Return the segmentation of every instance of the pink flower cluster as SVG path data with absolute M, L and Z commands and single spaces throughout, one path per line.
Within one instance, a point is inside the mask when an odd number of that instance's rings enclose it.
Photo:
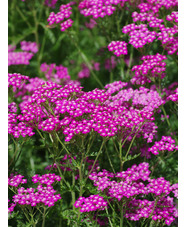
M 32 177 L 32 181 L 35 183 L 46 184 L 48 186 L 52 185 L 55 181 L 60 181 L 61 179 L 61 177 L 57 175 L 50 173 L 40 176 L 37 174 Z
M 174 193 L 174 198 L 175 196 L 178 200 L 178 183 L 174 184 L 173 184 L 171 188 L 173 193 Z
M 169 194 L 174 191 L 176 196 L 177 185 L 172 185 L 162 177 L 155 179 L 151 179 L 150 176 L 149 164 L 144 162 L 138 165 L 134 165 L 126 170 L 115 174 L 111 173 L 106 170 L 98 173 L 94 172 L 90 174 L 89 178 L 94 181 L 94 185 L 98 187 L 97 189 L 109 197 L 119 200 L 125 201 L 124 209 L 127 212 L 123 215 L 128 219 L 135 221 L 139 220 L 141 218 L 151 218 L 155 220 L 159 219 L 165 221 L 166 224 L 170 225 L 174 221 L 177 216 L 176 208 L 173 202 L 173 198 L 169 197 Z M 152 201 L 147 199 L 150 194 L 154 196 L 154 201 Z M 137 201 L 136 196 L 142 198 Z M 115 200 L 111 199 L 110 202 L 115 202 Z
M 165 49 L 166 50 L 167 50 L 169 55 L 171 55 L 175 53 L 178 49 L 178 25 L 174 25 L 173 27 L 165 27 L 163 24 L 160 28 L 160 32 L 157 33 L 157 37 L 158 37 L 157 39 L 161 41 L 162 45 Z
M 61 31 L 65 31 L 67 29 L 72 26 L 73 22 L 73 20 L 69 19 L 60 24 L 61 28 Z
M 173 11 L 172 10 L 171 15 L 167 15 L 166 20 L 176 22 L 174 23 L 178 23 L 178 12 L 177 11 Z
M 27 52 L 9 52 L 8 55 L 8 66 L 15 65 L 28 65 L 30 64 L 29 60 L 33 57 L 33 53 Z
M 155 155 L 158 155 L 159 153 L 159 151 L 171 151 L 178 150 L 178 148 L 175 144 L 175 140 L 173 139 L 169 136 L 162 136 L 162 139 L 159 141 L 158 142 L 156 141 L 154 145 L 147 150 Z
M 112 41 L 108 46 L 108 50 L 110 51 L 114 51 L 114 54 L 119 57 L 121 55 L 126 55 L 128 54 L 127 47 L 127 43 L 124 41 Z
M 30 64 L 29 60 L 31 59 L 38 50 L 35 43 L 23 41 L 19 44 L 21 45 L 21 49 L 25 51 L 21 52 L 19 51 L 15 53 L 16 47 L 15 45 L 8 45 L 8 66 L 15 65 L 22 65 L 20 64 L 26 65 Z M 32 52 L 29 52 L 30 51 Z
M 163 88 L 162 92 L 161 96 L 162 95 L 165 100 L 167 100 L 170 95 L 174 95 L 177 89 L 177 93 L 178 91 L 178 82 L 174 82 L 167 87 L 168 88 Z
M 58 0 L 45 0 L 44 4 L 49 7 L 54 8 L 55 8 L 55 6 Z
M 16 205 L 15 203 L 10 203 L 9 204 L 10 200 L 8 200 L 8 213 L 11 214 L 13 212 Z
M 148 1 L 151 5 L 155 5 L 155 8 L 156 6 L 159 10 L 162 6 L 162 8 L 164 7 L 166 9 L 173 8 L 178 6 L 178 0 L 161 0 L 157 2 L 158 1 L 152 0 L 148 0 Z
M 168 196 L 166 197 L 164 196 L 157 202 L 156 207 L 154 210 L 155 205 L 155 201 L 144 200 L 138 199 L 134 199 L 128 203 L 126 204 L 128 205 L 126 211 L 125 217 L 130 220 L 134 221 L 138 221 L 141 218 L 147 218 L 151 217 L 152 212 L 153 213 L 152 218 L 152 220 L 156 221 L 160 220 L 164 220 L 165 224 L 167 225 L 171 225 L 171 224 L 175 219 L 177 216 L 177 210 L 173 201 L 173 198 L 172 198 Z
M 85 78 L 89 78 L 90 76 L 90 68 L 89 70 L 88 66 L 85 66 L 87 65 L 83 63 L 82 65 L 82 69 L 78 74 L 78 78 L 80 79 Z
M 61 65 L 57 66 L 55 63 L 51 64 L 42 63 L 40 67 L 40 70 L 44 73 L 47 80 L 52 82 L 52 81 L 58 84 L 63 84 L 63 85 L 71 83 L 76 83 L 76 81 L 72 81 L 70 76 L 68 72 L 68 68 Z
M 15 102 L 11 102 L 13 103 L 8 104 L 8 112 L 11 113 L 16 113 L 17 111 L 17 104 Z
M 107 206 L 107 202 L 103 199 L 104 198 L 98 195 L 91 195 L 87 198 L 83 197 L 79 197 L 79 198 L 75 203 L 74 205 L 76 208 L 81 207 L 80 212 L 88 212 L 100 210 L 104 210 Z
M 160 9 L 164 10 L 165 9 L 171 9 L 175 7 L 175 9 L 178 5 L 178 0 L 163 0 L 157 1 L 153 0 L 149 0 L 144 3 L 145 2 L 143 2 L 139 4 L 138 5 L 139 10 L 140 8 L 140 13 L 144 13 L 146 12 L 151 13 L 157 15 L 158 15 Z
M 18 92 L 18 90 L 21 90 L 24 86 L 26 81 L 28 81 L 29 77 L 27 76 L 22 75 L 18 73 L 12 73 L 14 74 L 8 73 L 8 87 L 12 88 L 10 87 L 12 87 L 14 93 Z
M 142 85 L 146 83 L 150 83 L 153 79 L 158 77 L 159 78 L 163 79 L 165 76 L 166 64 L 163 60 L 167 59 L 165 55 L 162 55 L 158 53 L 155 55 L 150 55 L 144 56 L 140 59 L 144 62 L 140 65 L 137 65 L 133 66 L 132 71 L 135 71 L 135 76 L 131 79 L 131 83 L 134 84 Z
M 121 3 L 127 1 L 125 0 L 106 0 L 108 1 L 102 0 L 84 0 L 80 2 L 78 6 L 79 9 L 81 14 L 83 14 L 86 18 L 87 16 L 91 16 L 95 19 L 99 18 L 100 17 L 102 18 L 108 15 L 108 16 L 112 14 L 116 9 L 116 7 L 112 5 L 117 5 Z
M 129 24 L 123 27 L 122 32 L 126 34 L 127 33 L 129 33 L 130 38 L 128 43 L 132 45 L 136 48 L 141 48 L 148 43 L 149 43 L 153 42 L 156 38 L 156 32 L 154 31 L 150 31 L 147 27 L 147 25 L 145 24 L 136 25 L 133 23 L 134 24 Z
M 13 137 L 17 138 L 21 136 L 25 137 L 27 136 L 31 136 L 35 134 L 33 131 L 33 128 L 29 127 L 26 123 L 22 122 L 18 122 L 18 117 L 19 115 L 13 113 L 9 113 L 8 116 L 8 133 L 12 135 Z
M 138 89 L 134 90 L 132 88 L 126 89 L 120 91 L 116 94 L 108 98 L 110 99 L 106 101 L 107 105 L 118 108 L 118 111 L 125 111 L 125 112 L 124 116 L 131 120 L 129 124 L 129 122 L 127 122 L 126 127 L 130 130 L 128 131 L 125 127 L 126 132 L 123 132 L 125 136 L 129 135 L 133 126 L 137 125 L 137 126 L 133 131 L 134 134 L 132 134 L 128 138 L 129 142 L 130 141 L 135 133 L 137 133 L 136 137 L 138 137 L 142 134 L 144 139 L 147 139 L 147 143 L 152 142 L 152 140 L 156 134 L 157 130 L 156 132 L 157 127 L 153 121 L 154 120 L 153 113 L 155 111 L 163 104 L 165 103 L 159 95 L 158 92 L 153 90 L 142 87 L 140 87 L 138 91 Z M 145 117 L 147 121 L 142 125 L 141 129 L 139 129 L 139 125 L 143 117 Z M 141 116 L 142 118 L 138 117 Z
M 127 86 L 129 84 L 127 82 L 117 81 L 114 82 L 110 84 L 107 84 L 104 88 L 108 90 L 106 91 L 108 94 L 112 94 L 116 92 L 118 92 L 123 88 Z
M 15 134 L 18 138 L 21 134 L 24 136 L 32 134 L 34 128 L 44 131 L 50 132 L 53 131 L 60 131 L 65 137 L 65 141 L 70 141 L 73 137 L 86 134 L 90 132 L 98 133 L 101 137 L 111 137 L 119 134 L 126 135 L 131 133 L 132 136 L 128 137 L 129 142 L 132 138 L 133 134 L 137 133 L 137 137 L 143 136 L 149 142 L 151 142 L 156 132 L 157 127 L 154 123 L 154 113 L 164 102 L 156 91 L 150 90 L 145 88 L 141 88 L 138 90 L 133 90 L 132 88 L 119 91 L 119 90 L 127 85 L 125 83 L 115 82 L 103 90 L 96 89 L 89 92 L 82 91 L 82 87 L 76 85 L 70 84 L 62 86 L 52 82 L 42 82 L 37 88 L 32 90 L 32 95 L 23 97 L 24 101 L 19 105 L 21 112 L 18 116 L 14 114 L 10 114 L 10 133 L 13 134 L 15 127 Z M 119 93 L 112 96 L 111 93 L 114 91 Z M 23 134 L 19 126 L 17 129 L 17 124 L 23 128 Z M 20 123 L 16 123 L 18 119 Z M 28 131 L 25 135 L 25 130 Z
M 33 78 L 29 78 L 28 83 L 24 85 L 22 94 L 21 92 L 17 94 L 23 95 L 25 93 L 23 93 L 24 91 L 30 94 L 32 94 L 35 89 L 37 89 L 37 87 L 43 85 L 41 84 L 45 84 L 46 81 L 40 78 L 37 77 Z M 24 96 L 23 99 L 25 99 Z
M 90 70 L 88 66 L 84 63 L 80 66 L 82 66 L 82 70 L 78 73 L 78 77 L 79 79 L 86 78 L 90 77 Z M 97 62 L 94 62 L 93 60 L 91 68 L 93 70 L 99 71 L 99 65 L 101 65 Z
M 149 1 L 141 3 L 137 6 L 140 10 L 140 12 L 134 11 L 132 14 L 133 22 L 143 22 L 137 25 L 135 23 L 129 24 L 123 27 L 122 32 L 129 35 L 130 38 L 129 43 L 136 48 L 141 48 L 148 43 L 152 43 L 155 39 L 161 41 L 163 47 L 168 53 L 170 55 L 174 54 L 178 49 L 178 12 L 173 10 L 176 10 L 179 1 L 168 0 L 170 1 L 160 0 L 162 1 Z M 172 10 L 171 14 L 167 15 L 166 20 L 172 22 L 173 27 L 166 27 L 163 19 L 159 18 L 160 12 L 159 14 L 160 9 L 165 10 L 162 8 L 170 9 Z M 154 30 L 152 31 L 148 30 L 148 26 Z M 165 14 L 166 15 L 166 11 Z
M 135 12 L 132 13 L 133 21 L 135 22 L 139 21 L 144 22 L 142 21 L 147 21 L 147 22 L 149 26 L 150 27 L 155 28 L 159 28 L 162 23 L 163 23 L 163 19 L 160 19 L 155 16 L 154 15 L 153 13 L 149 13 L 143 12 L 144 13 L 139 13 L 135 11 Z
M 85 26 L 88 28 L 93 29 L 97 24 L 97 22 L 93 19 L 91 18 L 88 24 L 88 22 L 85 22 Z
M 8 52 L 12 52 L 16 49 L 16 45 L 8 45 Z
M 75 4 L 75 2 L 69 2 L 71 3 L 61 5 L 60 7 L 60 11 L 56 14 L 53 12 L 51 12 L 47 20 L 49 23 L 49 25 L 51 25 L 55 23 L 57 24 L 61 22 L 63 22 L 59 25 L 61 25 L 61 31 L 65 31 L 68 28 L 72 26 L 73 22 L 71 19 L 67 19 L 68 18 L 70 17 L 72 13 L 72 9 L 71 5 Z M 68 20 L 64 21 L 65 17 L 66 19 Z
M 22 41 L 21 43 L 20 41 L 21 49 L 24 51 L 30 52 L 29 51 L 33 53 L 37 53 L 38 51 L 37 43 L 35 42 L 30 42 Z
M 8 179 L 8 185 L 13 187 L 17 187 L 21 184 L 23 184 L 27 183 L 27 179 L 22 179 L 25 177 L 21 175 L 17 175 L 13 176 L 15 175 L 10 175 L 10 177 Z
M 174 93 L 168 96 L 167 99 L 168 100 L 172 100 L 174 102 L 178 102 L 178 89 L 177 87 L 174 91 Z
M 55 194 L 56 192 L 53 187 L 52 184 L 56 181 L 60 181 L 61 177 L 54 174 L 46 174 L 41 176 L 35 175 L 31 178 L 34 183 L 39 183 L 39 185 L 35 188 L 29 188 L 25 189 L 24 187 L 21 187 L 17 189 L 17 193 L 12 197 L 12 199 L 14 206 L 18 204 L 21 205 L 30 205 L 34 207 L 38 205 L 42 205 L 50 207 L 55 205 L 53 204 L 58 201 L 61 197 L 60 194 Z M 9 185 L 16 187 L 18 186 L 17 182 L 20 183 L 20 180 L 15 180 L 19 177 L 15 176 L 14 177 L 14 185 L 10 184 Z M 18 175 L 19 176 L 23 177 L 24 176 Z M 11 211 L 13 211 L 12 208 Z

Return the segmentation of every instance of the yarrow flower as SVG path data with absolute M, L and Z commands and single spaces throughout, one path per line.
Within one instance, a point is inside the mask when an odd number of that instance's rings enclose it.
M 72 1 L 73 2 L 67 3 L 69 4 L 64 4 L 60 6 L 60 11 L 56 14 L 53 12 L 51 12 L 47 20 L 49 23 L 49 25 L 61 23 L 60 26 L 61 24 L 61 31 L 65 31 L 68 28 L 72 26 L 73 22 L 71 19 L 68 19 L 71 15 L 72 13 L 72 9 L 71 5 L 76 4 L 76 3 Z M 67 20 L 64 21 L 64 19 L 67 19 Z
M 78 77 L 79 79 L 86 78 L 90 77 L 90 70 L 88 66 L 84 63 L 81 65 L 82 69 L 78 74 Z M 93 70 L 99 71 L 99 65 L 101 65 L 97 62 L 94 62 L 93 60 L 91 68 Z
M 37 174 L 32 177 L 32 181 L 35 183 L 46 184 L 48 186 L 52 185 L 55 181 L 60 181 L 61 179 L 61 177 L 57 175 L 50 173 L 40 176 L 38 175 Z
M 8 104 L 8 112 L 11 113 L 16 113 L 17 111 L 17 106 L 15 102 L 11 102 L 13 103 Z
M 154 41 L 155 40 L 160 40 L 162 44 L 162 47 L 166 50 L 169 55 L 176 53 L 178 49 L 178 11 L 172 11 L 171 14 L 166 16 L 166 20 L 172 22 L 172 27 L 167 27 L 167 26 L 162 18 L 159 18 L 159 13 L 160 9 L 165 10 L 162 8 L 169 9 L 175 9 L 178 5 L 178 1 L 171 0 L 167 1 L 162 0 L 160 1 L 150 1 L 143 3 L 138 4 L 137 6 L 140 10 L 140 12 L 134 11 L 132 14 L 132 18 L 135 23 L 129 24 L 123 27 L 122 32 L 129 35 L 130 38 L 128 43 L 132 45 L 136 48 L 141 48 L 145 45 Z M 134 24 L 140 20 L 141 24 Z M 149 31 L 148 26 L 150 29 Z
M 8 116 L 8 133 L 12 135 L 16 138 L 19 138 L 20 136 L 24 137 L 29 136 L 31 136 L 35 134 L 33 131 L 33 128 L 28 126 L 27 124 L 23 122 L 19 122 L 18 119 L 18 115 L 13 113 L 9 113 Z
M 73 22 L 73 20 L 69 19 L 60 24 L 61 26 L 61 31 L 65 31 L 67 29 L 72 26 Z
M 178 89 L 177 87 L 174 91 L 174 93 L 168 96 L 167 99 L 168 100 L 172 100 L 174 102 L 178 102 Z
M 41 82 L 37 88 L 32 90 L 32 95 L 23 97 L 24 101 L 19 106 L 22 114 L 17 115 L 10 115 L 10 122 L 9 133 L 16 131 L 16 136 L 23 135 L 21 129 L 15 128 L 16 124 L 21 125 L 25 129 L 30 129 L 25 135 L 32 135 L 34 128 L 48 132 L 59 131 L 65 136 L 65 141 L 69 141 L 79 135 L 84 135 L 91 132 L 96 133 L 103 137 L 110 137 L 122 133 L 123 136 L 131 134 L 127 140 L 130 141 L 136 132 L 136 137 L 143 136 L 148 142 L 152 142 L 153 136 L 155 135 L 157 126 L 155 127 L 153 114 L 164 102 L 156 91 L 143 88 L 139 90 L 127 89 L 119 90 L 128 84 L 116 82 L 112 85 L 111 84 L 102 90 L 97 89 L 87 92 L 82 91 L 82 87 L 76 85 L 68 84 L 63 87 L 61 85 L 51 82 L 42 82 Z M 112 96 L 113 91 L 118 92 L 118 93 Z M 133 100 L 131 104 L 131 99 Z
M 13 187 L 17 187 L 21 184 L 23 184 L 27 183 L 27 179 L 24 179 L 24 176 L 20 175 L 13 175 L 12 173 L 8 179 L 8 185 Z
M 130 38 L 128 43 L 132 45 L 136 48 L 141 48 L 148 43 L 149 43 L 153 42 L 156 38 L 156 33 L 157 32 L 148 30 L 147 25 L 145 24 L 136 25 L 133 23 L 134 24 L 130 24 L 123 27 L 122 32 L 125 33 L 129 33 Z
M 29 62 L 34 55 L 38 50 L 36 43 L 29 42 L 23 41 L 19 44 L 21 45 L 21 49 L 25 51 L 14 51 L 16 50 L 16 46 L 14 44 L 13 46 L 11 45 L 8 46 L 8 66 L 15 65 L 28 65 L 31 63 Z
M 20 187 L 18 188 L 16 193 L 15 194 L 12 198 L 13 203 L 9 205 L 9 213 L 11 213 L 17 204 L 22 205 L 36 207 L 34 206 L 41 205 L 47 206 L 49 207 L 54 206 L 54 203 L 58 201 L 61 197 L 60 194 L 55 194 L 56 192 L 53 187 L 52 184 L 56 181 L 60 181 L 61 177 L 57 175 L 53 174 L 46 174 L 41 176 L 37 175 L 34 175 L 31 180 L 35 183 L 39 183 L 39 185 L 35 188 L 28 188 Z M 20 183 L 21 184 L 25 183 L 28 181 L 25 179 L 21 179 L 25 176 L 20 175 L 10 176 L 8 183 L 10 187 L 18 187 Z
M 157 39 L 161 41 L 162 45 L 168 53 L 170 55 L 174 54 L 178 49 L 178 25 L 174 25 L 173 27 L 165 27 L 163 24 L 160 28 L 160 32 L 157 33 L 158 38 Z
M 173 139 L 169 136 L 162 136 L 162 139 L 160 141 L 156 141 L 154 145 L 147 150 L 155 155 L 158 155 L 161 150 L 161 152 L 164 151 L 171 151 L 178 150 L 178 148 L 175 144 L 175 140 Z
M 114 54 L 119 57 L 121 55 L 126 55 L 128 54 L 127 47 L 127 43 L 124 41 L 112 41 L 108 46 L 108 50 L 110 51 L 114 51 Z
M 173 11 L 172 10 L 171 15 L 167 15 L 166 20 L 176 22 L 174 23 L 178 23 L 178 12 L 177 11 Z
M 120 5 L 124 4 L 127 0 L 107 0 L 109 1 L 101 0 L 90 0 L 92 1 L 86 0 L 84 0 L 80 2 L 78 6 L 79 9 L 81 14 L 83 14 L 86 18 L 87 16 L 91 16 L 95 19 L 99 18 L 99 17 L 103 18 L 103 17 L 112 15 L 116 8 L 114 5 Z
M 9 52 L 8 55 L 8 66 L 15 65 L 28 65 L 30 64 L 29 60 L 34 56 L 34 54 L 29 52 Z
M 106 91 L 108 94 L 112 94 L 119 91 L 120 90 L 128 85 L 128 84 L 129 83 L 120 81 L 116 81 L 110 84 L 107 84 L 104 88 L 108 90 Z
M 141 60 L 144 62 L 140 65 L 137 65 L 133 66 L 132 71 L 135 71 L 135 76 L 131 79 L 131 83 L 134 84 L 142 85 L 146 83 L 150 83 L 154 78 L 158 78 L 162 79 L 164 78 L 166 74 L 165 73 L 166 67 L 165 69 L 166 64 L 163 60 L 167 59 L 165 55 L 162 55 L 158 53 L 155 55 L 147 55 L 142 57 Z
M 88 22 L 85 22 L 85 26 L 88 28 L 93 29 L 97 24 L 97 22 L 93 19 L 91 18 L 88 24 Z
M 97 187 L 98 192 L 103 194 L 109 198 L 111 204 L 116 201 L 111 198 L 115 198 L 119 201 L 125 201 L 123 209 L 125 210 L 124 217 L 128 219 L 133 221 L 137 221 L 143 218 L 151 218 L 155 221 L 159 219 L 165 222 L 165 224 L 170 225 L 174 221 L 177 216 L 177 210 L 172 198 L 168 195 L 173 192 L 177 198 L 176 192 L 177 188 L 177 184 L 172 185 L 162 177 L 155 179 L 151 179 L 150 176 L 149 163 L 143 162 L 138 165 L 134 165 L 126 170 L 115 174 L 111 173 L 106 170 L 102 170 L 102 172 L 94 172 L 90 174 L 89 178 L 94 181 L 94 186 L 98 186 Z M 148 195 L 153 193 L 154 200 L 148 200 Z M 80 197 L 78 200 L 78 208 L 84 199 Z M 137 195 L 140 199 L 135 198 Z
M 14 74 L 8 73 L 8 86 L 11 90 L 12 87 L 13 92 L 16 93 L 23 88 L 26 82 L 28 81 L 29 77 L 27 76 L 22 75 L 18 73 L 12 73 Z
M 49 7 L 54 8 L 55 8 L 55 6 L 58 0 L 45 0 L 44 4 Z
M 79 197 L 79 198 L 75 203 L 74 205 L 76 208 L 81 207 L 80 212 L 89 212 L 99 210 L 104 210 L 106 206 L 107 208 L 107 202 L 103 199 L 104 198 L 98 195 L 91 195 L 87 198 L 83 197 Z
M 48 81 L 55 82 L 55 83 L 63 85 L 75 83 L 73 84 L 80 84 L 78 83 L 80 82 L 71 80 L 71 78 L 68 72 L 68 68 L 61 65 L 58 66 L 54 63 L 50 64 L 42 63 L 40 67 L 40 69 L 44 74 L 47 80 Z
M 38 51 L 37 43 L 35 42 L 30 42 L 22 41 L 21 43 L 20 41 L 21 49 L 24 51 L 29 51 L 33 53 L 37 53 Z
M 8 45 L 8 52 L 12 52 L 16 49 L 16 45 Z

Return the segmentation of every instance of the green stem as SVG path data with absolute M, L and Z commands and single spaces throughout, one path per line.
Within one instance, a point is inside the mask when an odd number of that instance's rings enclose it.
M 91 147 L 92 147 L 93 143 L 95 139 L 95 135 L 96 134 L 92 133 L 88 142 L 88 146 L 86 154 L 87 156 L 89 152 Z M 94 134 L 94 135 L 92 139 L 92 134 Z
M 38 29 L 38 23 L 37 18 L 36 11 L 34 8 L 32 11 L 35 24 L 35 31 L 34 32 L 35 38 L 37 45 L 38 46 L 39 46 L 39 42 Z
M 121 171 L 123 170 L 123 166 L 125 162 L 129 152 L 136 137 L 138 132 L 142 126 L 143 124 L 142 122 L 141 127 L 140 125 L 136 132 L 133 138 L 132 139 L 132 140 L 129 146 L 126 154 L 123 161 L 122 160 L 121 168 L 122 166 Z
M 106 151 L 107 156 L 111 167 L 113 172 L 114 172 L 115 175 L 115 171 L 113 166 L 109 155 L 107 149 L 105 149 Z
M 90 171 L 89 172 L 85 180 L 85 184 L 87 180 L 94 167 L 99 156 L 103 147 L 103 146 L 106 141 L 104 138 L 100 148 L 95 160 Z
M 21 149 L 23 145 L 26 141 L 26 139 L 21 143 L 20 147 L 20 151 L 17 157 L 17 160 L 15 160 L 16 155 L 18 150 L 19 150 L 19 146 L 18 148 L 17 143 L 15 144 L 16 148 L 15 152 L 14 153 L 13 157 L 9 165 L 8 164 L 8 168 L 11 166 L 14 161 L 15 161 L 14 165 L 15 165 L 18 159 L 18 157 L 19 157 L 22 150 L 23 149 Z
M 43 52 L 46 40 L 46 35 L 44 34 L 41 46 L 38 58 L 39 62 L 38 64 L 40 65 L 41 59 L 42 61 Z
M 120 140 L 119 145 L 119 151 L 120 165 L 120 171 L 122 171 L 123 167 L 123 166 L 122 162 L 123 164 L 122 159 L 122 140 Z
M 25 212 L 24 210 L 25 209 L 20 206 L 25 216 L 30 223 L 30 220 L 26 212 L 28 211 Z
M 75 210 L 75 207 L 73 206 L 75 202 L 75 192 L 73 191 L 71 191 L 72 201 L 73 210 Z M 72 186 L 74 190 L 75 182 L 75 175 L 73 170 L 72 173 Z
M 58 140 L 67 153 L 70 155 L 71 158 L 75 163 L 77 167 L 77 163 L 71 154 L 63 143 L 60 139 L 57 133 L 56 132 L 56 136 Z
M 133 55 L 134 49 L 132 45 L 131 44 L 130 55 L 129 64 L 126 75 L 126 77 L 127 79 L 129 75 L 129 71 L 132 69 L 130 69 L 132 64 Z
M 30 29 L 32 26 L 31 25 L 26 18 L 19 8 L 20 7 L 16 6 L 16 9 L 19 14 L 26 23 Z
M 110 83 L 114 82 L 113 81 L 113 72 L 111 68 L 110 75 Z
M 171 130 L 173 132 L 172 127 L 166 113 L 164 106 L 162 106 L 162 109 L 166 119 L 167 123 Z M 173 134 L 173 136 L 177 144 L 178 144 L 178 141 L 175 135 Z
M 43 0 L 41 5 L 40 6 L 40 12 L 38 18 L 39 23 L 41 20 L 42 13 L 44 6 L 44 4 L 45 0 Z
M 120 223 L 120 227 L 123 227 L 123 221 L 124 215 L 123 210 L 124 212 L 123 207 L 123 202 L 121 205 L 121 210 Z
M 44 207 L 43 217 L 42 226 L 43 227 L 45 226 L 45 217 L 46 207 Z
M 125 65 L 123 57 L 120 57 L 120 67 L 121 79 L 124 80 L 124 65 Z
M 84 182 L 82 182 L 83 178 L 82 167 L 83 162 L 83 158 L 82 157 L 81 163 L 79 169 L 79 178 L 80 188 L 79 197 L 81 197 L 83 193 L 83 187 L 82 183 Z
M 115 149 L 117 152 L 118 154 L 119 152 L 119 151 L 117 147 L 113 137 L 112 138 L 112 139 Z
M 171 129 L 171 125 L 167 116 L 164 106 L 162 106 L 162 109 L 166 119 L 168 125 Z
M 102 88 L 104 88 L 103 84 L 101 82 L 94 72 L 93 73 L 92 67 L 88 59 L 84 53 L 83 54 L 82 50 L 80 50 L 79 46 L 78 48 L 80 53 L 83 60 L 86 62 L 87 66 L 89 69 L 91 73 L 97 82 L 100 86 Z
M 16 0 L 13 0 L 11 6 L 11 23 L 12 27 L 11 25 L 12 35 L 12 39 L 14 43 L 15 30 L 15 26 L 12 25 L 14 25 L 16 20 L 15 19 L 15 10 Z
M 122 148 L 123 147 L 125 143 L 128 138 L 133 132 L 135 128 L 135 125 L 132 129 L 132 130 L 129 134 L 125 139 L 122 144 Z
M 113 227 L 112 223 L 110 219 L 107 207 L 105 208 L 107 215 L 108 219 L 111 227 Z

